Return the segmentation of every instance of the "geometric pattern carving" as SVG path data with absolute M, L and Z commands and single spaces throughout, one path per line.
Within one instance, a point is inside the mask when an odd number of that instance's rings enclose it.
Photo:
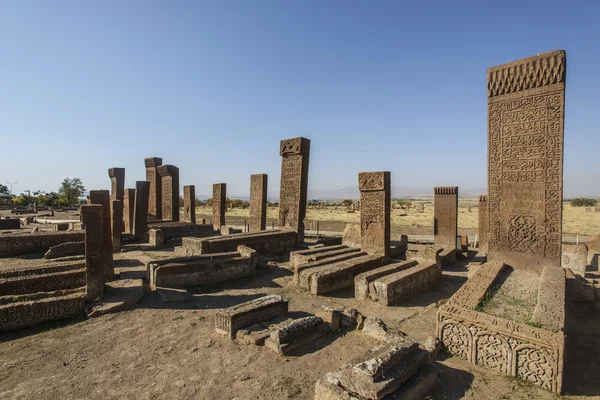
M 282 157 L 280 193 L 279 228 L 289 228 L 297 233 L 297 241 L 301 243 L 304 239 L 304 222 L 306 211 L 310 146 L 310 140 L 301 137 L 289 139 L 280 141 L 280 154 Z
M 533 217 L 521 216 L 511 216 L 509 222 L 509 236 L 508 234 L 509 247 L 511 251 L 534 254 L 536 253 L 535 248 L 537 243 L 536 230 L 536 222 Z
M 359 191 L 378 190 L 384 190 L 384 178 L 385 172 L 363 172 L 359 174 Z
M 359 181 L 361 214 L 360 218 L 361 228 L 361 250 L 371 255 L 388 256 L 390 245 L 390 229 L 391 175 L 389 171 L 384 171 L 380 172 L 367 172 L 359 173 Z
M 556 377 L 556 361 L 552 353 L 546 349 L 530 347 L 525 347 L 517 350 L 517 372 L 519 377 L 535 384 L 547 390 L 552 391 L 554 382 Z
M 496 370 L 505 374 L 509 374 L 512 356 L 512 352 L 509 345 L 500 335 L 485 332 L 476 336 L 476 363 L 485 367 Z

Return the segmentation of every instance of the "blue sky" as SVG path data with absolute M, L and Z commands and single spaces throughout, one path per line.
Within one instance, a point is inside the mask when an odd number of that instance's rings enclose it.
M 314 191 L 356 186 L 359 171 L 391 170 L 393 186 L 426 188 L 444 184 L 476 189 L 487 186 L 487 123 L 486 68 L 553 49 L 567 49 L 568 69 L 566 103 L 564 178 L 565 196 L 600 196 L 600 78 L 600 2 L 583 1 L 307 1 L 4 1 L 0 2 L 0 110 L 0 182 L 16 181 L 13 190 L 56 190 L 64 177 L 80 177 L 88 189 L 109 189 L 108 167 L 126 167 L 127 188 L 146 178 L 142 158 L 156 156 L 180 168 L 181 185 L 195 184 L 197 195 L 210 194 L 212 182 L 227 182 L 229 195 L 248 195 L 250 173 L 269 173 L 269 192 L 279 188 L 279 140 L 303 135 L 312 141 L 309 187 Z

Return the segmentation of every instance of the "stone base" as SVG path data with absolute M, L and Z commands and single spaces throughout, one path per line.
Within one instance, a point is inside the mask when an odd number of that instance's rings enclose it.
M 241 233 L 202 239 L 184 238 L 183 243 L 184 251 L 188 254 L 209 254 L 234 251 L 241 245 L 254 249 L 259 253 L 280 253 L 293 250 L 296 245 L 297 237 L 297 233 L 293 230 L 278 230 L 264 231 L 253 233 Z
M 15 233 L 0 236 L 0 257 L 11 257 L 25 254 L 48 251 L 51 247 L 62 243 L 71 242 L 77 242 L 84 241 L 85 237 L 85 232 L 82 231 L 78 232 L 46 232 L 24 233 Z
M 143 280 L 123 279 L 105 283 L 104 295 L 101 301 L 91 304 L 86 309 L 87 317 L 98 317 L 110 313 L 124 311 L 132 309 L 143 297 L 144 293 Z
M 85 268 L 85 262 L 75 261 L 77 262 L 70 262 L 58 263 L 45 266 L 26 268 L 4 271 L 0 275 L 0 292 L 3 296 L 28 294 L 40 292 L 49 292 L 84 287 L 86 283 Z
M 240 329 L 262 321 L 266 321 L 278 316 L 285 314 L 288 310 L 288 301 L 277 295 L 269 295 L 263 297 L 239 304 L 226 309 L 219 310 L 216 315 L 215 322 L 215 330 L 219 333 L 233 338 L 236 336 L 236 332 Z
M 64 257 L 76 256 L 80 255 L 84 255 L 85 251 L 85 241 L 79 242 L 68 242 L 57 245 L 52 247 L 45 253 L 44 258 L 47 259 L 54 259 Z

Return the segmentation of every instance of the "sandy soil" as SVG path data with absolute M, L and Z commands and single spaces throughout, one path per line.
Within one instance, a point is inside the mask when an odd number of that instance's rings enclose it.
M 278 356 L 266 348 L 239 344 L 213 332 L 215 310 L 270 293 L 280 294 L 289 299 L 291 314 L 300 316 L 315 312 L 323 305 L 358 308 L 363 314 L 378 316 L 391 325 L 420 340 L 434 334 L 437 305 L 452 295 L 466 280 L 467 262 L 461 262 L 444 272 L 443 280 L 437 287 L 412 298 L 399 307 L 386 307 L 370 302 L 356 302 L 351 291 L 341 291 L 329 297 L 316 297 L 290 286 L 291 274 L 285 258 L 261 257 L 259 272 L 256 278 L 233 281 L 195 290 L 192 298 L 184 303 L 164 303 L 152 292 L 133 310 L 94 319 L 48 323 L 38 327 L 0 335 L 0 398 L 5 399 L 259 399 L 313 399 L 315 380 L 368 349 L 370 341 L 354 331 L 331 334 L 287 357 Z M 452 357 L 440 361 L 440 377 L 429 399 L 556 399 L 553 394 Z M 570 335 L 566 380 L 568 393 L 600 397 L 600 313 L 587 305 L 568 305 L 569 326 L 576 327 Z M 143 271 L 145 262 L 155 258 L 173 255 L 173 248 L 157 252 L 128 251 L 115 255 L 117 272 L 130 274 Z M 595 398 L 577 396 L 573 399 Z

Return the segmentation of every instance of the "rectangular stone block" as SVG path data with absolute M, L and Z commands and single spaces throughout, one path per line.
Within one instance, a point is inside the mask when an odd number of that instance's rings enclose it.
M 435 246 L 449 248 L 456 250 L 457 246 L 458 226 L 458 187 L 434 187 L 434 240 Z
M 124 196 L 125 174 L 125 168 L 115 168 L 117 167 L 108 169 L 108 174 L 111 180 L 111 200 L 117 200 L 124 201 Z
M 369 285 L 369 289 L 371 299 L 388 306 L 398 305 L 403 301 L 412 296 L 428 289 L 436 285 L 441 278 L 441 271 L 435 263 L 431 264 L 420 264 L 401 271 L 390 274 L 375 280 Z
M 124 192 L 123 217 L 124 228 L 124 232 L 127 233 L 133 234 L 134 219 L 135 201 L 135 189 L 131 188 L 127 188 Z
M 133 234 L 138 242 L 146 242 L 148 215 L 149 197 L 149 182 L 145 181 L 137 181 L 136 184 L 133 227 Z
M 149 184 L 148 191 L 148 214 L 151 219 L 162 219 L 162 191 L 161 178 L 158 172 L 157 167 L 162 165 L 162 158 L 152 157 L 154 158 L 145 158 L 146 176 L 146 180 Z
M 85 297 L 90 301 L 94 301 L 103 297 L 106 274 L 106 256 L 107 254 L 105 240 L 106 240 L 104 227 L 105 221 L 103 205 L 98 204 L 82 205 L 80 211 L 81 221 L 86 225 L 85 238 L 85 249 L 86 293 Z
M 123 230 L 123 202 L 119 200 L 111 200 L 111 207 L 110 211 L 111 217 L 111 225 L 112 245 L 112 249 L 113 253 L 117 253 L 121 251 L 121 238 Z
M 303 264 L 341 255 L 360 252 L 360 249 L 352 248 L 342 245 L 335 245 L 333 246 L 328 246 L 290 252 L 290 264 L 295 268 Z
M 154 247 L 156 249 L 160 249 L 164 247 L 164 240 L 163 231 L 159 229 L 150 229 L 149 232 L 149 245 Z
M 368 271 L 357 275 L 354 280 L 355 296 L 355 300 L 366 300 L 369 296 L 369 287 L 370 283 L 378 279 L 396 272 L 402 271 L 415 266 L 418 265 L 418 261 L 412 260 L 410 261 L 396 263 Z
M 300 137 L 296 138 L 283 140 L 280 143 L 280 153 L 282 160 L 280 194 L 280 200 L 279 227 L 283 228 L 287 227 L 297 232 L 297 242 L 304 242 L 304 221 L 306 213 L 308 178 L 310 147 L 310 140 Z
M 250 208 L 249 231 L 252 232 L 258 232 L 266 229 L 267 207 L 267 188 L 268 178 L 267 174 L 256 174 L 251 175 L 250 198 Z
M 545 265 L 560 266 L 561 258 L 562 226 L 563 154 L 566 74 L 566 51 L 558 50 L 490 68 L 487 72 L 488 104 L 488 203 L 489 228 L 488 259 L 502 261 L 516 268 L 526 268 L 540 272 Z
M 565 314 L 566 278 L 564 269 L 555 267 L 545 267 L 541 273 L 538 291 L 538 300 L 532 316 L 532 321 L 537 323 L 544 328 L 549 330 L 558 332 L 563 330 L 565 325 Z
M 167 221 L 172 221 L 177 222 L 180 218 L 180 210 L 179 203 L 180 199 L 179 182 L 179 169 L 172 165 L 162 165 L 157 167 L 158 175 L 159 173 L 161 179 L 162 201 L 162 220 Z
M 184 220 L 192 224 L 196 224 L 196 206 L 195 199 L 196 201 L 195 190 L 195 185 L 189 185 L 184 187 Z
M 488 237 L 489 233 L 488 222 L 488 209 L 487 205 L 488 199 L 487 195 L 480 195 L 479 198 L 478 218 L 479 224 L 478 228 L 479 244 L 479 252 L 487 254 L 488 250 Z
M 110 195 L 109 190 L 93 190 L 89 192 L 89 204 L 102 205 L 103 221 L 102 225 L 103 233 L 103 241 L 102 250 L 104 251 L 103 260 L 105 267 L 105 275 L 106 279 L 112 279 L 114 275 L 114 270 L 112 240 L 111 212 Z
M 260 253 L 281 253 L 294 249 L 296 242 L 296 232 L 289 230 L 271 230 L 254 233 L 241 233 L 222 236 L 218 236 L 200 239 L 193 241 L 198 244 L 201 254 L 207 254 L 234 251 L 240 244 L 254 249 Z
M 385 257 L 389 256 L 390 246 L 390 197 L 391 193 L 390 182 L 391 173 L 387 171 L 381 172 L 367 172 L 359 173 L 360 206 L 361 212 L 361 250 L 366 252 L 371 255 L 376 255 Z
M 34 233 L 14 233 L 0 236 L 0 257 L 11 257 L 19 255 L 48 251 L 51 247 L 62 243 L 78 241 L 83 241 L 85 236 L 84 232 L 36 232 Z
M 288 312 L 288 301 L 278 295 L 268 295 L 263 297 L 239 304 L 226 309 L 219 310 L 216 315 L 215 322 L 215 330 L 219 333 L 234 338 L 238 330 L 258 322 L 265 321 Z
M 221 226 L 225 226 L 226 200 L 226 183 L 218 183 L 213 185 L 212 209 L 213 217 L 213 229 L 219 231 L 221 230 Z
M 317 339 L 330 331 L 329 325 L 325 324 L 322 318 L 315 316 L 310 316 L 293 320 L 289 323 L 272 331 L 269 337 L 265 341 L 265 346 L 279 354 L 286 355 L 298 348 L 303 347 L 313 342 Z
M 588 262 L 588 249 L 586 244 L 562 244 L 562 267 L 571 269 L 574 273 L 584 278 L 586 273 Z

